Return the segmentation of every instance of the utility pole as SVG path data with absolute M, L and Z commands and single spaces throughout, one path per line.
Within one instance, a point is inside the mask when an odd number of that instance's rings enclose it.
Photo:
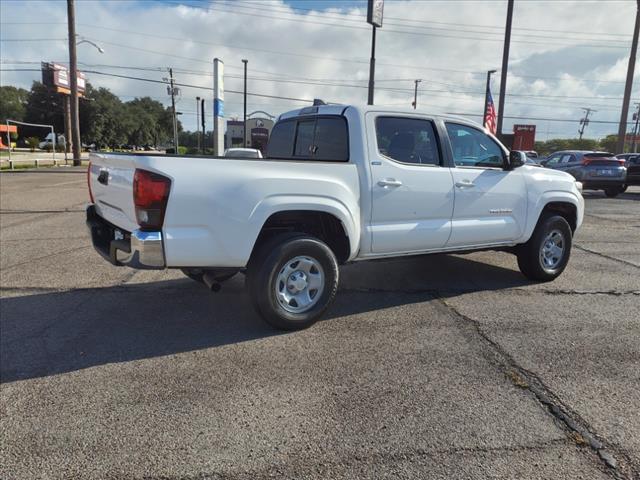
M 172 109 L 173 121 L 174 145 L 174 153 L 178 155 L 178 138 L 177 119 L 177 115 L 175 101 L 175 97 L 176 89 L 174 86 L 174 80 L 172 70 L 172 68 L 169 68 L 169 83 L 168 92 L 171 96 Z
M 205 129 L 205 100 L 203 97 L 200 104 L 201 112 L 202 135 L 202 153 L 204 156 L 205 152 L 206 131 Z
M 585 117 L 580 120 L 580 123 L 581 127 L 579 131 L 579 139 L 582 140 L 583 134 L 586 127 L 589 123 L 589 117 L 590 113 L 594 113 L 598 111 L 590 108 L 582 108 L 585 112 Z
M 618 151 L 613 153 L 624 153 L 625 141 L 627 125 L 627 118 L 629 107 L 634 75 L 640 27 L 640 0 L 637 0 L 637 6 L 635 23 L 631 50 L 628 64 L 627 75 L 624 94 L 618 134 L 617 149 Z
M 508 0 L 508 6 L 504 41 L 502 65 L 501 74 L 500 93 L 497 120 L 497 135 L 499 139 L 502 134 L 503 120 L 506 91 L 507 78 L 510 43 L 512 23 L 513 14 L 514 0 Z
M 491 76 L 492 74 L 498 72 L 495 70 L 491 70 L 487 71 L 486 87 L 485 94 L 485 99 L 482 117 L 483 119 L 483 126 L 486 126 L 486 122 L 487 106 L 489 99 Z
M 419 79 L 415 79 L 417 80 L 414 80 L 415 85 L 414 90 L 414 100 L 412 104 L 414 111 L 417 107 L 417 98 L 418 84 L 423 80 Z
M 197 151 L 201 150 L 200 149 L 200 123 L 199 119 L 200 103 L 200 98 L 198 95 L 196 98 L 196 117 L 197 137 Z
M 73 166 L 81 166 L 81 145 L 79 121 L 79 103 L 78 96 L 77 73 L 76 39 L 75 24 L 75 9 L 74 0 L 67 0 L 68 26 L 69 57 L 70 71 L 70 91 L 71 129 L 73 160 Z
M 246 147 L 247 145 L 247 69 L 248 59 L 242 59 L 244 66 L 244 86 L 243 117 L 243 146 Z
M 640 103 L 635 103 L 637 110 L 634 114 L 633 118 L 635 121 L 634 131 L 633 135 L 631 152 L 633 153 L 637 153 L 637 138 L 640 133 L 639 129 L 640 115 Z

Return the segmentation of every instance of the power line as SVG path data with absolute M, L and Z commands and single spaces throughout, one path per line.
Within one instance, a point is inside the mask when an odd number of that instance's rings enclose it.
M 409 28 L 427 28 L 433 30 L 439 30 L 451 32 L 458 31 L 464 33 L 476 33 L 503 36 L 503 28 L 494 25 L 466 24 L 406 19 L 405 18 L 385 16 L 385 25 L 402 26 Z M 319 10 L 297 7 L 288 7 L 273 5 L 266 10 L 278 13 L 294 14 L 299 11 L 304 12 L 309 12 L 307 16 L 318 17 L 333 20 L 338 20 L 353 22 L 361 24 L 366 18 L 364 14 L 353 14 L 346 12 L 335 12 L 315 13 Z M 568 39 L 579 40 L 593 40 L 592 35 L 623 37 L 630 40 L 631 36 L 623 34 L 617 34 L 590 32 L 588 37 L 585 37 L 585 32 L 570 31 L 562 30 L 563 36 Z M 498 29 L 496 32 L 477 31 L 450 27 L 465 27 Z M 532 34 L 521 34 L 529 38 L 540 38 L 552 40 L 556 40 L 556 37 Z M 524 28 L 519 28 L 517 30 L 539 32 L 548 32 L 557 34 L 557 30 L 551 30 Z M 566 37 L 566 34 L 572 34 L 581 35 L 581 38 L 576 38 Z M 619 43 L 624 40 L 606 39 L 599 40 Z M 447 28 L 435 27 L 429 25 L 447 25 Z M 235 8 L 253 8 L 240 5 L 235 5 Z M 184 5 L 188 7 L 201 8 L 190 5 Z M 420 25 L 412 25 L 412 23 L 417 23 Z M 250 4 L 252 2 L 241 2 Z
M 357 85 L 342 83 L 333 83 L 295 80 L 263 78 L 257 77 L 248 77 L 252 80 L 257 81 L 263 81 L 275 83 L 284 83 L 308 85 L 326 87 L 338 87 L 367 89 L 366 85 Z M 519 93 L 508 93 L 506 97 L 536 98 L 547 99 L 573 99 L 606 100 L 620 100 L 621 97 L 595 97 L 592 95 L 576 96 L 564 95 L 546 95 Z M 436 89 L 422 88 L 417 91 L 423 93 L 435 94 L 439 93 L 454 94 L 460 94 L 474 96 L 484 95 L 484 92 L 470 90 Z M 85 70 L 85 73 L 91 73 L 134 80 L 142 80 L 155 83 L 167 83 L 160 80 L 150 79 L 97 71 L 95 70 Z M 377 87 L 378 90 L 389 92 L 402 93 L 410 93 L 415 90 L 411 88 L 391 87 Z M 0 71 L 28 72 L 26 71 L 39 72 L 41 69 L 18 68 L 20 69 L 5 69 L 0 69 Z M 210 90 L 212 88 L 195 85 L 185 84 L 183 86 Z M 240 79 L 240 76 L 228 74 L 224 76 L 228 78 Z M 530 105 L 535 106 L 539 104 L 531 103 L 520 103 L 520 105 Z M 314 100 L 306 99 L 296 99 L 298 100 L 311 102 Z M 447 94 L 447 97 L 455 98 Z M 518 104 L 515 101 L 509 103 Z M 276 97 L 279 98 L 289 98 L 285 97 Z

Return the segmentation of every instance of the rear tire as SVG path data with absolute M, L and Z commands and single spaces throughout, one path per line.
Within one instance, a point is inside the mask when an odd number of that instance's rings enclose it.
M 614 188 L 608 188 L 604 190 L 606 196 L 610 198 L 614 198 L 625 190 L 621 187 L 616 187 Z
M 254 306 L 257 311 L 264 320 L 275 328 L 285 330 L 298 330 L 306 328 L 314 324 L 326 310 L 333 301 L 338 288 L 339 274 L 338 264 L 334 252 L 325 244 L 316 238 L 298 233 L 287 233 L 275 237 L 267 241 L 253 253 L 246 272 L 246 285 Z
M 539 220 L 531 238 L 526 243 L 519 246 L 516 254 L 520 270 L 527 278 L 537 281 L 551 281 L 558 277 L 564 270 L 569 260 L 572 243 L 572 230 L 564 217 L 550 213 L 544 213 Z

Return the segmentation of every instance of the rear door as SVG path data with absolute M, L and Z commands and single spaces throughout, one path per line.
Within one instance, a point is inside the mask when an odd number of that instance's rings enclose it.
M 454 198 L 453 185 L 450 169 L 444 165 L 440 143 L 435 125 L 432 119 L 416 116 L 400 116 L 369 112 L 366 117 L 367 132 L 375 132 L 375 142 L 369 142 L 369 160 L 371 164 L 371 183 L 372 207 L 370 227 L 373 254 L 379 254 L 423 251 L 444 247 L 451 232 L 451 220 Z
M 452 225 L 452 234 L 446 246 L 458 247 L 494 244 L 516 240 L 523 234 L 526 218 L 527 195 L 525 182 L 521 169 L 504 170 L 506 154 L 502 147 L 492 138 L 481 130 L 467 125 L 445 122 L 448 135 L 448 145 L 451 151 L 455 167 L 451 169 L 455 190 L 455 202 Z
M 97 213 L 107 221 L 127 231 L 132 231 L 138 228 L 135 215 L 135 207 L 133 201 L 133 181 L 136 165 L 134 156 L 113 154 L 91 154 L 90 161 L 89 182 Z

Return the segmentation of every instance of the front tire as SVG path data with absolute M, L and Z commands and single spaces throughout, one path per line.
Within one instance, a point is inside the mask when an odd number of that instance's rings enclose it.
M 261 245 L 253 254 L 247 268 L 246 285 L 255 308 L 262 318 L 275 328 L 286 330 L 298 330 L 306 328 L 314 324 L 332 303 L 338 288 L 339 276 L 338 264 L 335 255 L 328 246 L 316 238 L 301 234 L 292 233 L 277 236 Z
M 517 249 L 518 265 L 521 271 L 527 278 L 537 281 L 551 281 L 558 277 L 564 270 L 569 260 L 572 243 L 572 231 L 566 219 L 558 215 L 550 214 L 543 214 L 539 220 L 531 238 Z

